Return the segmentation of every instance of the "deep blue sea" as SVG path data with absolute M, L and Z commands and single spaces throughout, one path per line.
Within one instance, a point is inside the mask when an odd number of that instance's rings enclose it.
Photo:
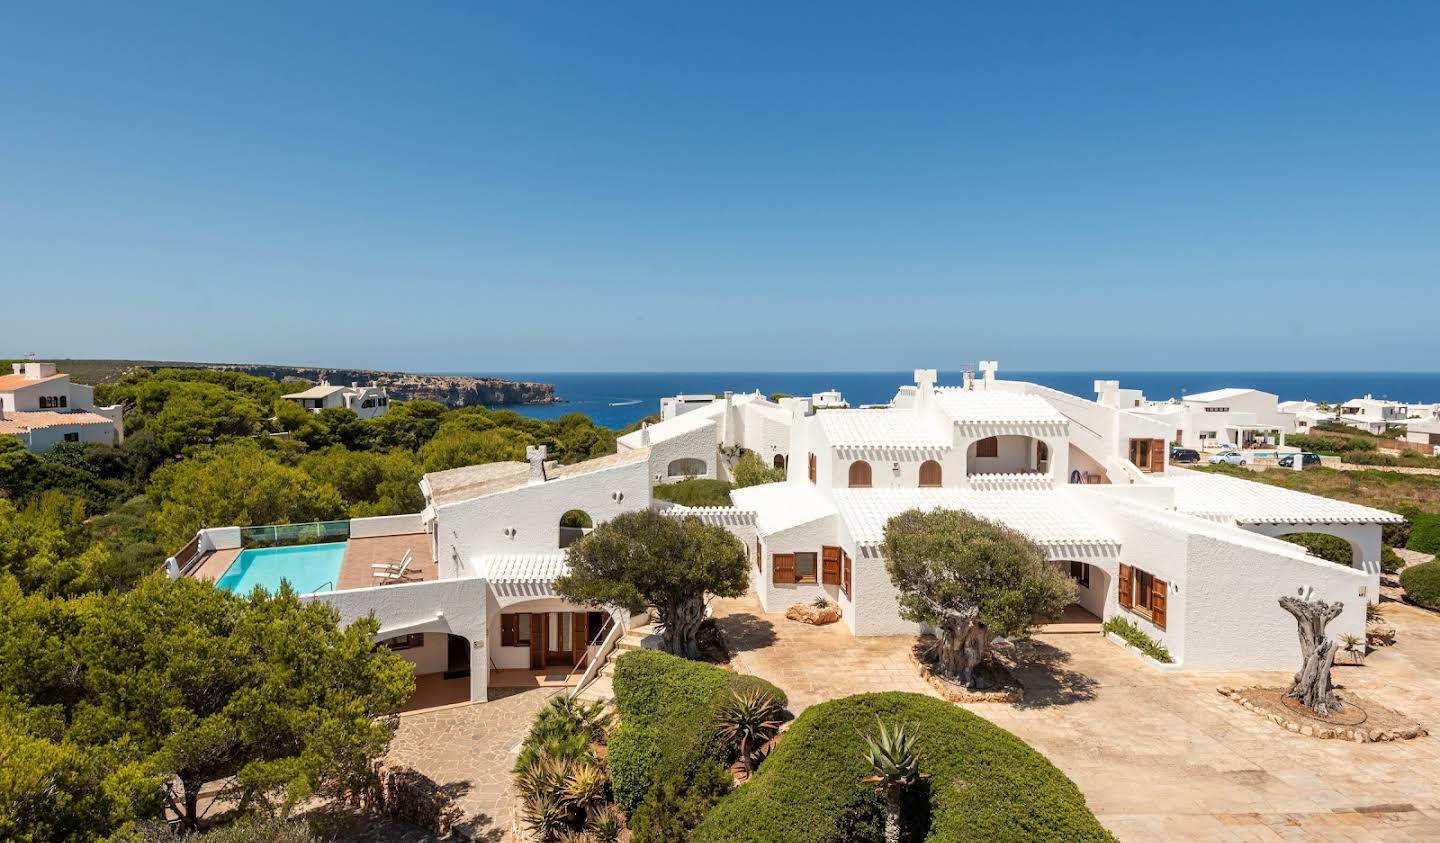
M 585 413 L 601 426 L 619 429 L 658 411 L 660 397 L 680 393 L 720 393 L 728 389 L 738 393 L 759 390 L 763 393 L 782 392 L 805 395 L 828 389 L 839 389 L 851 404 L 882 403 L 892 398 L 899 386 L 913 382 L 913 372 L 866 372 L 684 372 L 662 373 L 473 373 L 556 384 L 556 394 L 565 403 L 508 407 L 530 417 L 547 419 L 573 412 Z M 1367 394 L 1409 402 L 1440 402 L 1440 372 L 1310 372 L 1018 371 L 1001 369 L 999 377 L 1034 382 L 1086 398 L 1093 398 L 1094 379 L 1119 379 L 1122 387 L 1143 389 L 1147 398 L 1160 400 L 1223 387 L 1251 387 L 1274 393 L 1283 400 L 1302 399 L 1337 402 Z M 940 385 L 960 384 L 960 372 L 940 372 Z

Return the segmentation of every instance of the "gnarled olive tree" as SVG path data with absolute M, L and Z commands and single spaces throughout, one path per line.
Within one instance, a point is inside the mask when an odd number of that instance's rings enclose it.
M 975 672 L 996 636 L 1014 637 L 1027 635 L 1036 623 L 1056 619 L 1065 606 L 1075 599 L 1075 586 L 1069 577 L 1046 559 L 1045 551 L 1025 535 L 1002 524 L 965 512 L 950 510 L 909 510 L 890 519 L 885 526 L 883 548 L 888 572 L 898 591 L 902 618 L 933 626 L 937 631 L 935 653 L 940 671 L 974 689 L 985 684 Z

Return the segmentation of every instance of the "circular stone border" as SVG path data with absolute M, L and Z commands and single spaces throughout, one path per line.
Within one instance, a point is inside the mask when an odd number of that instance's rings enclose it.
M 1291 711 L 1288 707 L 1281 711 L 1275 709 L 1275 704 L 1263 698 L 1264 692 L 1284 694 L 1281 689 L 1252 687 L 1239 689 L 1222 685 L 1217 692 L 1250 711 L 1275 723 L 1290 732 L 1309 737 L 1344 740 L 1355 742 L 1383 742 L 1414 739 L 1429 734 L 1426 729 L 1391 709 L 1364 700 L 1356 695 L 1345 694 L 1345 701 L 1369 714 L 1406 722 L 1406 726 L 1390 727 L 1367 726 L 1364 722 L 1354 725 L 1335 724 Z
M 1006 681 L 1004 687 L 992 690 L 971 690 L 964 685 L 934 672 L 918 651 L 926 644 L 922 642 L 912 647 L 908 657 L 918 670 L 922 678 L 946 701 L 960 703 L 995 702 L 1006 703 L 1018 703 L 1023 700 L 1024 688 L 1015 677 L 992 657 L 989 661 L 992 668 L 1003 673 Z

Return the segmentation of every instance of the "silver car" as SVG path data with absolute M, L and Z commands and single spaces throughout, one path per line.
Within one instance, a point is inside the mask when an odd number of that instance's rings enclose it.
M 1241 452 L 1232 450 L 1216 454 L 1210 457 L 1209 463 L 1213 465 L 1216 464 L 1245 465 L 1247 461 Z

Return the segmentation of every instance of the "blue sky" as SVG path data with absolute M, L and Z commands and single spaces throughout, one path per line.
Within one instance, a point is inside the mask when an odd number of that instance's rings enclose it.
M 987 6 L 845 3 L 3 3 L 0 55 L 0 354 L 276 362 L 434 370 L 903 369 L 995 357 L 1009 369 L 1434 369 L 1440 343 L 1440 3 L 997 3 Z

